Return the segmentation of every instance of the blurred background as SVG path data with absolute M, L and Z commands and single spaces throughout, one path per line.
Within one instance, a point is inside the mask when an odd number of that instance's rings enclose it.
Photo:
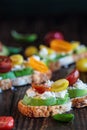
M 0 0 L 0 41 L 7 45 L 11 45 L 20 46 L 24 47 L 31 44 L 34 45 L 38 46 L 38 45 L 43 43 L 43 40 L 46 33 L 52 31 L 56 30 L 61 32 L 64 34 L 65 40 L 71 41 L 74 40 L 81 41 L 81 43 L 86 44 L 87 44 L 87 1 L 85 0 Z M 16 30 L 17 32 L 25 34 L 29 34 L 34 33 L 38 35 L 38 38 L 36 42 L 28 43 L 21 43 L 16 41 L 12 38 L 11 33 L 12 30 Z

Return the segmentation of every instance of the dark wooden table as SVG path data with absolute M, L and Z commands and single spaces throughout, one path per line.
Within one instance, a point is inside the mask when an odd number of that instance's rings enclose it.
M 87 40 L 87 25 L 85 20 L 85 16 L 78 17 L 76 16 L 72 18 L 70 14 L 70 16 L 65 15 L 63 16 L 56 16 L 55 18 L 50 16 L 50 18 L 46 17 L 45 21 L 44 18 L 40 18 L 40 16 L 37 20 L 37 17 L 33 18 L 31 17 L 27 19 L 21 20 L 23 19 L 18 19 L 18 20 L 15 18 L 9 20 L 1 19 L 0 24 L 0 39 L 3 43 L 7 45 L 14 46 L 14 45 L 20 47 L 20 46 L 24 47 L 28 45 L 30 45 L 30 43 L 18 43 L 18 42 L 13 40 L 10 34 L 11 30 L 14 29 L 15 29 L 20 32 L 27 33 L 31 33 L 33 32 L 38 34 L 39 36 L 39 40 L 36 42 L 32 43 L 32 45 L 34 45 L 38 46 L 43 40 L 42 40 L 46 32 L 50 31 L 51 30 L 59 30 L 63 32 L 66 40 L 79 40 L 83 43 L 85 43 Z M 75 118 L 73 122 L 67 123 L 60 123 L 52 119 L 51 117 L 47 118 L 29 118 L 25 117 L 18 112 L 17 104 L 20 99 L 22 99 L 26 91 L 30 86 L 29 84 L 28 86 L 20 87 L 15 90 L 10 90 L 6 91 L 1 94 L 0 95 L 0 115 L 7 115 L 7 116 L 11 115 L 14 117 L 15 121 L 15 125 L 13 130 L 87 130 L 87 109 L 86 107 L 81 109 L 72 109 L 72 111 L 71 112 L 75 114 Z M 63 68 L 60 70 L 53 73 L 52 80 L 56 80 L 60 78 L 64 78 L 67 74 L 73 70 L 74 66 L 72 65 L 73 66 L 69 66 L 69 68 Z M 86 73 L 82 73 L 81 72 L 80 77 L 84 82 L 87 82 L 87 78 Z

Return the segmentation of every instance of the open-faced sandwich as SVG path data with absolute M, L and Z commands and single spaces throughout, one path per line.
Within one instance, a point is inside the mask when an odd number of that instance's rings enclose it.
M 29 61 L 24 61 L 23 56 L 19 54 L 15 55 L 13 55 L 9 57 L 4 56 L 0 56 L 0 88 L 1 90 L 5 90 L 11 88 L 13 86 L 22 86 L 28 84 L 29 84 L 33 81 L 37 82 L 38 83 L 46 81 L 46 80 L 51 78 L 52 74 L 50 70 L 48 69 L 44 63 L 37 60 L 33 57 L 30 58 Z
M 18 110 L 24 115 L 30 117 L 47 117 L 51 116 L 55 114 L 60 114 L 71 110 L 72 103 L 71 103 L 67 90 L 67 88 L 69 84 L 68 80 L 64 79 L 59 79 L 61 80 L 58 80 L 54 82 L 49 80 L 46 82 L 42 84 L 32 83 L 32 86 L 27 90 L 25 95 L 23 99 L 18 102 Z
M 72 102 L 72 106 L 78 108 L 84 107 L 87 106 L 87 84 L 82 82 L 79 78 L 79 71 L 77 70 L 73 70 L 66 78 L 69 82 L 68 92 Z
M 44 62 L 46 64 L 47 64 L 48 67 L 53 71 L 60 69 L 63 66 L 67 66 L 73 63 L 74 63 L 80 59 L 85 58 L 83 57 L 87 57 L 87 49 L 85 45 L 81 45 L 80 42 L 74 42 L 76 41 L 70 42 L 68 42 L 64 40 L 60 40 L 56 39 L 52 41 L 51 40 L 50 47 L 44 46 L 45 45 L 40 45 L 40 48 L 39 55 Z

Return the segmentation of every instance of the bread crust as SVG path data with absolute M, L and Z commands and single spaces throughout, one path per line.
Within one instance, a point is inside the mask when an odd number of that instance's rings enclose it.
M 0 80 L 0 89 L 3 90 L 7 90 L 11 88 L 12 87 L 12 83 L 10 79 L 3 79 L 5 80 Z
M 18 103 L 18 110 L 24 115 L 30 117 L 48 117 L 54 115 L 54 114 L 63 113 L 71 110 L 72 103 L 70 102 L 67 103 L 62 105 L 48 106 L 28 106 L 30 105 L 27 106 L 22 103 L 22 101 L 21 99 Z
M 72 105 L 72 107 L 80 108 L 85 107 L 87 106 L 87 96 L 83 96 L 85 97 L 79 97 L 71 99 Z

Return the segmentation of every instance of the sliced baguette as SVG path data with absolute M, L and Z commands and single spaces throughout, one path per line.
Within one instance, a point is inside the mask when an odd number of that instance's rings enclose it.
M 0 89 L 3 90 L 7 90 L 11 88 L 12 87 L 12 83 L 10 79 L 2 79 L 4 80 L 0 80 Z
M 70 102 L 67 103 L 62 105 L 48 106 L 28 106 L 30 105 L 27 106 L 22 103 L 22 101 L 21 99 L 18 103 L 18 110 L 24 115 L 30 117 L 48 117 L 54 115 L 54 114 L 63 113 L 71 110 L 72 103 Z
M 72 107 L 80 108 L 85 107 L 87 106 L 87 96 L 83 96 L 85 97 L 79 97 L 71 99 L 72 105 Z

